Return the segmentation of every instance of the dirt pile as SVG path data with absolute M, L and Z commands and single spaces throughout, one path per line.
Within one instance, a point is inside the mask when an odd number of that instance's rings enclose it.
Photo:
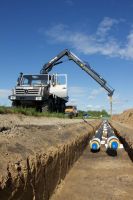
M 100 121 L 85 122 L 80 120 L 80 123 L 75 122 L 72 120 L 67 121 L 62 119 L 50 119 L 40 118 L 36 118 L 31 122 L 28 117 L 18 116 L 22 118 L 20 121 L 15 115 L 11 118 L 4 115 L 1 119 L 0 125 L 1 129 L 0 136 L 0 161 L 0 199 L 5 200 L 9 199 L 12 200 L 34 200 L 48 200 L 54 190 L 61 181 L 64 178 L 68 171 L 81 154 L 98 125 L 99 125 Z
M 127 124 L 128 125 L 132 127 L 133 127 L 133 109 L 130 109 L 125 111 L 121 114 L 117 115 L 113 115 L 112 120 L 117 121 L 121 123 Z

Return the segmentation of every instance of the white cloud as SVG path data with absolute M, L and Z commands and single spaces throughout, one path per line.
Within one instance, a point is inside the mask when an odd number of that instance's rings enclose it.
M 68 105 L 79 105 L 78 100 L 79 99 L 71 99 L 65 104 Z
M 68 88 L 68 90 L 71 97 L 72 95 L 73 99 L 75 97 L 79 97 L 80 99 L 81 96 L 85 96 L 87 93 L 87 88 L 85 87 L 72 86 Z
M 69 26 L 62 24 L 58 24 L 54 26 L 49 29 L 50 30 L 45 31 L 45 29 L 41 28 L 39 31 L 40 33 L 45 34 L 53 39 L 53 41 L 58 42 L 67 42 L 67 35 L 68 37 L 71 33 L 69 30 Z
M 97 33 L 96 34 L 101 37 L 103 38 L 108 35 L 108 34 L 112 27 L 113 26 L 116 24 L 120 23 L 119 22 L 118 20 L 107 17 L 106 17 L 102 20 L 104 21 L 101 21 L 97 29 Z
M 133 59 L 133 27 L 131 27 L 129 34 L 125 37 L 125 41 L 123 43 L 116 38 L 112 37 L 114 36 L 110 34 L 110 32 L 114 26 L 117 26 L 123 20 L 118 20 L 107 17 L 105 17 L 99 24 L 95 33 L 90 35 L 77 31 L 72 31 L 70 27 L 66 25 L 62 24 L 58 24 L 52 27 L 48 30 L 46 31 L 44 30 L 40 32 L 50 37 L 50 42 L 52 38 L 53 43 L 54 42 L 65 43 L 75 49 L 85 54 L 99 54 L 108 56 L 113 57 L 119 57 L 125 59 Z
M 103 88 L 98 88 L 100 89 L 93 89 L 90 94 L 88 98 L 89 100 L 93 100 L 97 98 L 97 96 L 101 94 L 101 93 L 105 93 L 104 92 Z
M 65 0 L 65 3 L 70 6 L 73 6 L 74 4 L 75 3 L 71 0 Z
M 99 104 L 95 105 L 87 105 L 88 110 L 96 110 L 100 111 L 104 109 L 105 108 L 101 105 L 97 105 Z
M 9 96 L 10 93 L 11 95 L 11 90 L 5 89 L 0 89 L 0 98 L 4 98 Z
M 90 104 L 88 106 L 87 104 L 87 108 L 92 108 L 94 106 Z
M 122 110 L 126 110 L 129 106 L 130 108 L 130 102 L 132 106 L 132 100 L 130 99 L 125 98 L 121 97 L 122 96 L 118 93 L 115 93 L 113 96 L 112 103 L 113 109 L 113 113 L 120 113 L 124 111 Z
M 73 104 L 78 106 L 78 109 L 85 110 L 86 110 L 86 107 L 88 106 L 86 106 L 88 103 L 87 97 L 89 92 L 89 89 L 86 87 L 75 86 L 71 86 L 68 88 L 69 100 L 68 104 Z
M 7 89 L 0 89 L 0 105 L 2 105 L 9 106 L 11 103 L 8 98 L 8 97 L 11 93 L 11 90 Z
M 117 106 L 119 106 L 117 105 L 122 106 L 129 102 L 129 99 L 125 99 L 121 98 L 119 94 L 115 94 L 113 97 L 113 105 Z

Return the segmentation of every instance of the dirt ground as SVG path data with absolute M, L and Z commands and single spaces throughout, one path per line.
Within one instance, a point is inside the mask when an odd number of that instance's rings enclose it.
M 76 128 L 81 130 L 80 127 L 79 123 L 84 121 L 83 120 L 77 119 L 62 119 L 56 118 L 36 117 L 32 117 L 21 115 L 16 115 L 6 114 L 4 115 L 0 115 L 0 168 L 1 175 L 5 169 L 7 164 L 7 160 L 10 164 L 10 162 L 17 162 L 24 159 L 24 160 L 30 155 L 34 155 L 45 150 L 45 151 L 52 146 L 56 146 L 58 144 L 62 144 L 65 140 L 70 139 L 75 136 L 75 131 L 72 131 L 71 129 L 76 129 Z M 68 124 L 71 126 L 67 127 L 67 125 Z M 70 132 L 69 129 L 71 130 Z
M 68 173 L 64 181 L 62 181 L 55 193 L 51 198 L 51 200 L 125 200 L 125 199 L 129 200 L 133 199 L 133 165 L 127 153 L 124 149 L 119 149 L 117 154 L 107 153 L 105 147 L 102 147 L 101 151 L 97 153 L 91 153 L 89 147 L 87 147 L 83 154 L 73 166 L 73 164 L 81 153 L 77 151 L 81 145 L 82 152 L 84 149 L 81 144 L 80 137 L 86 135 L 90 132 L 91 138 L 95 129 L 101 121 L 85 121 L 82 119 L 64 119 L 40 117 L 32 117 L 21 115 L 8 114 L 4 115 L 0 115 L 0 191 L 4 192 L 7 190 L 6 195 L 11 197 L 9 198 L 1 198 L 5 200 L 11 199 L 16 200 L 21 200 L 16 195 L 21 196 L 21 191 L 24 195 L 22 200 L 31 200 L 36 199 L 40 200 L 44 199 L 48 200 L 54 190 L 53 181 L 55 186 L 64 178 L 67 172 Z M 117 121 L 117 123 L 113 125 L 121 129 L 120 133 L 130 145 L 133 144 L 133 137 L 131 128 L 129 131 L 126 127 L 133 128 L 132 117 L 132 109 L 119 116 L 113 116 L 113 121 Z M 10 193 L 8 190 L 8 183 L 6 180 L 7 173 L 12 176 L 13 182 Z M 27 159 L 30 164 L 30 170 L 24 167 Z M 52 152 L 51 157 L 46 157 L 46 152 Z M 65 167 L 71 168 L 72 165 L 73 167 L 69 172 Z M 61 147 L 62 152 L 58 152 L 59 147 Z M 34 163 L 32 163 L 30 158 L 34 158 Z M 34 185 L 31 185 L 31 180 L 35 182 Z M 40 160 L 35 159 L 41 155 Z M 28 179 L 30 175 L 33 179 Z M 40 186 L 44 184 L 44 189 Z M 45 194 L 40 195 L 45 190 Z M 48 186 L 46 183 L 45 183 L 47 179 Z M 10 177 L 8 175 L 8 181 Z
M 133 200 L 133 165 L 124 149 L 118 150 L 117 155 L 113 154 L 107 154 L 105 149 L 103 147 L 100 152 L 96 153 L 92 153 L 89 148 L 87 148 L 66 177 L 64 182 L 60 186 L 50 200 Z
M 9 170 L 10 165 L 10 171 L 13 167 L 12 173 L 16 175 L 14 171 L 15 166 L 21 165 L 21 167 L 25 166 L 26 160 L 29 156 L 34 158 L 37 155 L 45 155 L 49 150 L 53 152 L 57 150 L 58 146 L 60 146 L 70 141 L 75 140 L 80 136 L 87 134 L 89 130 L 93 132 L 93 125 L 95 122 L 90 123 L 86 123 L 81 119 L 62 119 L 56 118 L 36 117 L 32 117 L 21 115 L 15 115 L 8 114 L 4 115 L 0 115 L 0 184 L 5 183 L 5 178 Z
M 83 120 L 81 119 L 71 119 L 65 118 L 67 119 L 57 118 L 40 117 L 28 116 L 27 116 L 20 114 L 0 114 L 0 128 L 5 127 L 12 127 L 20 125 L 39 125 L 37 126 L 46 125 L 50 125 L 69 124 L 83 122 Z
M 113 115 L 112 120 L 117 121 L 124 124 L 125 125 L 129 126 L 129 127 L 133 128 L 133 109 L 128 109 L 130 110 L 127 110 L 122 113 L 118 115 Z

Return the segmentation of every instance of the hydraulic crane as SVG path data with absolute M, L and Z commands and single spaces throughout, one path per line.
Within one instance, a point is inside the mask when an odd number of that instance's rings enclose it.
M 78 66 L 88 74 L 98 83 L 108 92 L 108 95 L 110 100 L 111 116 L 112 114 L 112 98 L 114 91 L 114 89 L 113 89 L 108 85 L 106 80 L 99 75 L 94 69 L 92 69 L 88 63 L 83 61 L 79 58 L 73 53 L 70 50 L 66 49 L 62 51 L 58 54 L 58 55 L 51 59 L 48 63 L 44 64 L 40 72 L 42 74 L 47 74 L 51 71 L 54 66 L 60 64 L 64 62 L 59 59 L 64 58 L 62 57 L 67 56 L 69 60 L 71 60 L 75 62 Z

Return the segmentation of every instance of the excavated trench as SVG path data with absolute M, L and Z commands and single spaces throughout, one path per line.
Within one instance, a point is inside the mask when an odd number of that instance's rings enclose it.
M 20 159 L 15 162 L 11 161 L 7 164 L 6 176 L 2 174 L 0 184 L 0 200 L 47 200 L 51 198 L 53 200 L 68 200 L 72 199 L 77 200 L 100 199 L 98 200 L 109 199 L 132 199 L 133 195 L 130 188 L 133 187 L 133 166 L 127 155 L 127 152 L 133 162 L 133 143 L 132 130 L 123 127 L 115 122 L 111 122 L 112 127 L 114 128 L 115 132 L 125 149 L 119 151 L 117 156 L 109 155 L 103 147 L 100 152 L 96 154 L 92 153 L 87 146 L 89 141 L 97 128 L 98 128 L 101 122 L 98 121 L 89 123 L 85 122 L 78 125 L 52 126 L 44 126 L 40 127 L 32 126 L 32 128 L 28 126 L 17 127 L 17 132 L 15 138 L 21 136 L 21 140 L 25 140 L 25 145 L 15 141 L 15 146 L 20 154 L 22 147 L 28 150 L 26 154 Z M 54 144 L 48 151 L 43 150 L 48 147 L 44 145 L 42 141 L 38 140 L 35 137 L 37 130 L 40 135 L 41 140 L 48 140 L 49 145 Z M 34 142 L 33 137 L 38 145 L 33 152 L 33 144 L 29 150 L 26 146 L 26 139 L 31 139 L 32 144 Z M 5 129 L 0 132 L 5 133 L 10 139 L 14 137 L 11 130 L 7 129 L 7 135 Z M 114 188 L 114 185 L 116 185 L 114 196 L 110 195 Z M 15 151 L 13 146 L 7 149 Z M 41 146 L 41 151 L 37 151 L 37 147 Z M 131 194 L 129 195 L 125 194 L 127 190 Z M 71 133 L 74 133 L 73 137 L 70 137 Z M 106 191 L 106 183 L 109 187 Z M 29 133 L 25 139 L 25 134 Z M 99 190 L 97 191 L 97 185 L 99 186 Z M 45 130 L 46 133 L 41 134 Z M 55 131 L 54 135 L 50 135 Z M 0 139 L 0 147 L 2 145 Z M 22 160 L 26 157 L 26 161 Z M 102 194 L 94 194 L 98 192 Z M 56 139 L 53 141 L 53 136 Z M 123 182 L 126 182 L 126 187 Z M 80 132 L 82 134 L 76 134 Z M 56 138 L 57 134 L 59 138 Z M 43 136 L 46 134 L 46 137 Z M 122 191 L 125 190 L 125 193 Z M 0 168 L 1 170 L 1 163 Z
M 108 152 L 102 144 L 100 151 L 96 153 L 90 151 L 89 147 L 87 147 L 82 155 L 78 160 L 74 166 L 66 177 L 64 181 L 52 196 L 51 200 L 73 200 L 71 199 L 78 200 L 101 200 L 105 199 L 112 200 L 133 200 L 133 162 L 132 164 L 133 158 L 133 137 L 132 130 L 127 128 L 120 125 L 115 122 L 111 122 L 111 126 L 114 128 L 116 136 L 117 136 L 124 147 L 123 149 L 118 149 L 117 152 L 112 151 Z
M 114 129 L 116 135 L 119 139 L 122 144 L 123 144 L 124 148 L 133 163 L 133 129 L 125 127 L 126 126 L 119 125 L 121 124 L 114 121 L 111 124 Z
M 51 196 L 56 188 L 63 180 L 70 169 L 80 156 L 83 152 L 94 132 L 98 128 L 100 121 L 88 123 L 84 121 L 84 122 L 77 124 L 54 126 L 18 126 L 10 129 L 1 131 L 0 140 L 0 150 L 1 152 L 0 157 L 1 161 L 3 158 L 3 163 L 0 163 L 0 169 L 1 173 L 0 182 L 0 199 L 3 200 L 48 200 Z M 38 152 L 36 148 L 40 148 Z M 6 165 L 6 160 L 9 160 Z M 47 147 L 52 146 L 51 149 Z M 43 141 L 47 141 L 47 145 L 46 142 Z

